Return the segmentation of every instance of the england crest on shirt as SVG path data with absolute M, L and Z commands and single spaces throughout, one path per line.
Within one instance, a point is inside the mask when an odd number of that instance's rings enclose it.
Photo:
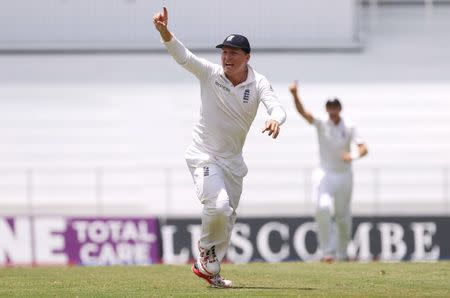
M 250 93 L 250 89 L 245 89 L 243 97 L 243 103 L 248 103 L 249 101 Z

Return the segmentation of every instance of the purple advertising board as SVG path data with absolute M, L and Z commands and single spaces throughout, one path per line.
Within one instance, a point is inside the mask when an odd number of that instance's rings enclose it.
M 159 223 L 156 218 L 88 217 L 36 216 L 38 217 L 16 216 L 18 217 L 0 217 L 0 265 L 111 265 L 152 264 L 161 262 L 161 241 Z

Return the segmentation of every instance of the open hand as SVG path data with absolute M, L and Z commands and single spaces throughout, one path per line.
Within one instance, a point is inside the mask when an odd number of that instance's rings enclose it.
M 277 138 L 278 135 L 280 131 L 280 125 L 277 121 L 273 120 L 267 120 L 264 128 L 262 131 L 262 133 L 269 131 L 268 135 L 271 136 L 272 136 L 273 139 Z

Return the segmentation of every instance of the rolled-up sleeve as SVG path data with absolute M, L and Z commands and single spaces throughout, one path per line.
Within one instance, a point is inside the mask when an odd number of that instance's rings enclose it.
M 358 145 L 366 143 L 365 142 L 365 140 L 360 136 L 359 131 L 354 124 L 351 130 L 352 141 Z
M 279 124 L 283 124 L 286 120 L 286 113 L 284 109 L 278 99 L 272 87 L 266 78 L 262 78 L 258 83 L 258 91 L 260 100 L 264 105 L 269 115 L 269 120 L 276 120 Z

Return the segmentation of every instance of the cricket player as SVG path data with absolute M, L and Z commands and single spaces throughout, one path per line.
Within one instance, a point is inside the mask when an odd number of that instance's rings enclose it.
M 319 248 L 322 254 L 322 261 L 330 263 L 336 260 L 347 260 L 347 246 L 351 236 L 352 223 L 350 207 L 353 184 L 353 175 L 351 162 L 368 154 L 368 150 L 364 142 L 358 134 L 354 124 L 341 116 L 342 106 L 338 98 L 329 99 L 325 105 L 328 116 L 323 119 L 315 117 L 309 112 L 305 110 L 298 94 L 297 81 L 289 86 L 297 110 L 307 122 L 315 126 L 318 137 L 320 156 L 320 167 L 315 172 L 313 177 L 314 185 L 314 199 L 316 207 L 315 217 L 318 227 Z M 356 144 L 357 152 L 351 152 L 352 143 Z
M 251 47 L 246 37 L 233 33 L 215 48 L 221 48 L 221 65 L 215 64 L 198 57 L 188 50 L 168 29 L 168 12 L 164 6 L 163 11 L 153 16 L 154 25 L 159 32 L 163 43 L 174 60 L 199 79 L 201 90 L 201 104 L 200 117 L 193 131 L 193 140 L 185 155 L 188 167 L 192 175 L 197 195 L 203 207 L 201 218 L 202 222 L 201 238 L 198 244 L 199 257 L 192 267 L 193 272 L 214 287 L 231 287 L 232 282 L 221 277 L 220 272 L 220 263 L 227 251 L 233 226 L 236 219 L 236 213 L 242 190 L 243 178 L 248 172 L 242 156 L 242 149 L 248 132 L 257 112 L 259 104 L 263 103 L 269 115 L 262 132 L 267 132 L 274 140 L 278 136 L 280 129 L 286 118 L 286 114 L 267 79 L 256 71 L 248 64 L 250 57 Z

